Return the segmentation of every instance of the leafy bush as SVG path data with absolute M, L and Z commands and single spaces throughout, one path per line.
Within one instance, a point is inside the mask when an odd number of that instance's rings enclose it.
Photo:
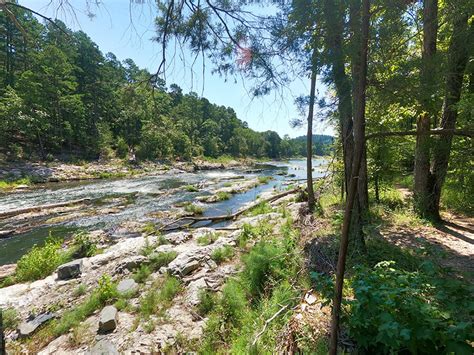
M 258 179 L 259 184 L 266 184 L 271 180 L 274 178 L 270 176 L 259 176 Z
M 72 245 L 72 254 L 74 258 L 91 257 L 97 253 L 97 246 L 92 240 L 89 234 L 85 232 L 79 232 L 74 235 Z
M 211 311 L 213 310 L 216 305 L 217 300 L 215 295 L 212 291 L 204 289 L 201 289 L 198 295 L 199 301 L 198 305 L 197 306 L 197 310 L 198 314 L 204 317 L 205 316 Z
M 127 157 L 129 147 L 124 138 L 120 137 L 118 137 L 116 144 L 116 154 L 119 158 L 123 159 Z
M 31 281 L 43 278 L 53 273 L 58 266 L 68 261 L 68 256 L 61 249 L 62 241 L 51 237 L 49 237 L 46 241 L 45 245 L 41 247 L 36 245 L 26 254 L 21 257 L 17 264 L 17 268 L 15 274 L 15 279 L 18 281 Z
M 8 308 L 4 309 L 0 309 L 2 316 L 3 323 L 3 327 L 8 330 L 13 330 L 16 328 L 19 323 L 20 318 L 19 320 L 18 312 L 13 308 Z
M 151 254 L 149 257 L 150 262 L 150 266 L 151 266 L 153 270 L 159 270 L 161 267 L 166 266 L 172 261 L 176 258 L 178 252 L 172 251 L 168 252 L 163 252 Z
M 472 353 L 472 349 L 465 341 L 472 341 L 473 324 L 468 319 L 455 320 L 455 308 L 473 309 L 468 295 L 464 302 L 456 297 L 460 290 L 451 279 L 451 284 L 437 285 L 439 277 L 431 277 L 421 271 L 409 272 L 395 269 L 395 263 L 386 261 L 378 264 L 373 269 L 365 268 L 358 271 L 352 283 L 354 298 L 350 303 L 350 313 L 346 319 L 351 335 L 361 348 L 372 351 L 391 353 L 406 349 L 413 353 L 421 351 L 428 353 Z M 449 289 L 456 292 L 450 295 Z
M 228 200 L 230 199 L 232 195 L 229 193 L 224 191 L 220 191 L 216 193 L 217 199 L 217 201 L 221 201 Z
M 268 202 L 260 202 L 260 203 L 253 207 L 253 208 L 249 210 L 247 214 L 251 216 L 255 216 L 272 212 L 273 210 L 271 206 Z
M 101 303 L 105 304 L 107 301 L 117 297 L 118 294 L 116 284 L 111 280 L 110 276 L 109 276 L 105 274 L 98 280 L 98 286 L 95 292 L 96 292 Z
M 215 249 L 211 254 L 211 259 L 218 264 L 219 264 L 229 259 L 234 255 L 234 251 L 232 247 L 228 245 L 226 245 L 226 246 Z
M 195 204 L 189 203 L 190 204 L 186 204 L 184 207 L 185 212 L 191 213 L 191 214 L 195 215 L 199 215 L 203 214 L 204 210 L 204 208 L 200 206 Z
M 197 244 L 205 246 L 213 243 L 219 238 L 219 234 L 217 233 L 207 233 L 197 238 Z
M 191 192 L 198 192 L 199 190 L 196 186 L 192 185 L 185 185 L 184 188 L 186 191 Z

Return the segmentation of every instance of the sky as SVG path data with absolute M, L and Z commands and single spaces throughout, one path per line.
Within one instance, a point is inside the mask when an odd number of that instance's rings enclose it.
M 103 53 L 112 52 L 121 60 L 131 58 L 140 68 L 146 68 L 151 72 L 156 72 L 161 59 L 161 47 L 159 43 L 152 40 L 155 35 L 153 23 L 156 13 L 152 4 L 154 0 L 145 1 L 141 0 L 102 0 L 103 6 L 91 8 L 95 16 L 91 19 L 87 14 L 87 3 L 93 3 L 97 0 L 69 0 L 70 6 L 57 7 L 64 0 L 19 0 L 20 4 L 49 17 L 61 19 L 69 27 L 74 30 L 82 30 L 97 44 Z M 248 122 L 249 127 L 258 131 L 274 130 L 281 136 L 287 134 L 291 137 L 304 135 L 306 128 L 292 128 L 289 123 L 292 119 L 301 117 L 294 104 L 295 97 L 309 94 L 309 78 L 296 78 L 284 92 L 274 92 L 262 98 L 252 98 L 248 91 L 251 85 L 243 80 L 231 78 L 227 80 L 217 74 L 212 74 L 212 63 L 206 61 L 204 72 L 201 60 L 191 67 L 192 57 L 185 49 L 184 54 L 175 56 L 166 70 L 166 81 L 168 86 L 173 83 L 178 84 L 185 92 L 194 91 L 216 104 L 233 107 L 239 119 Z M 333 128 L 326 123 L 316 122 L 313 129 L 314 134 L 333 134 Z

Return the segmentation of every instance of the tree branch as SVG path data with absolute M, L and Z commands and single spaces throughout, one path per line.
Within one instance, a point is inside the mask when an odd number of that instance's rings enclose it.
M 472 138 L 474 135 L 474 131 L 470 130 L 448 129 L 432 129 L 428 131 L 430 135 L 449 135 L 449 134 L 467 137 Z M 383 132 L 379 132 L 373 133 L 366 135 L 366 139 L 387 137 L 394 136 L 415 136 L 419 133 L 415 130 L 412 131 L 401 131 Z

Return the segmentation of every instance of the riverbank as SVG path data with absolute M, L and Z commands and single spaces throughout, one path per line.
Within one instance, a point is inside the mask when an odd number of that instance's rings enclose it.
M 136 163 L 132 163 L 122 160 L 117 159 L 103 162 L 96 161 L 72 163 L 62 162 L 26 162 L 4 163 L 0 164 L 0 191 L 8 192 L 25 189 L 36 184 L 103 179 L 120 178 L 139 176 L 145 176 L 149 174 L 163 174 L 170 170 L 175 169 L 180 171 L 191 172 L 205 170 L 227 169 L 241 167 L 251 167 L 258 161 L 251 159 L 232 159 L 228 158 L 218 159 L 200 159 L 196 158 L 188 162 L 178 162 L 160 163 L 147 161 Z
M 60 267 L 50 275 L 37 281 L 22 283 L 3 288 L 0 297 L 0 307 L 8 309 L 9 315 L 6 336 L 8 353 L 37 352 L 45 354 L 58 352 L 80 354 L 106 349 L 111 352 L 129 352 L 178 351 L 195 347 L 204 339 L 208 320 L 209 297 L 220 292 L 229 278 L 239 276 L 243 266 L 241 258 L 251 252 L 261 238 L 278 238 L 287 219 L 297 220 L 301 203 L 296 202 L 297 192 L 288 194 L 269 203 L 257 204 L 276 194 L 269 192 L 258 197 L 256 205 L 240 218 L 223 228 L 207 228 L 203 227 L 163 234 L 150 226 L 142 225 L 142 233 L 134 238 L 108 238 L 101 230 L 88 234 L 88 239 L 98 254 L 80 258 L 67 266 L 71 269 L 78 268 L 73 277 L 64 278 Z M 60 249 L 63 254 L 73 243 Z

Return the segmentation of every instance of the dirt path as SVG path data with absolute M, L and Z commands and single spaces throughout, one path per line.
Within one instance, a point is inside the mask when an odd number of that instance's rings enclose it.
M 474 282 L 474 218 L 463 216 L 448 212 L 442 212 L 443 221 L 435 226 L 406 226 L 402 225 L 390 226 L 381 230 L 381 233 L 384 237 L 400 247 L 419 248 L 430 248 L 440 265 L 452 268 L 462 276 Z M 401 192 L 405 199 L 411 197 L 411 192 L 406 189 Z

